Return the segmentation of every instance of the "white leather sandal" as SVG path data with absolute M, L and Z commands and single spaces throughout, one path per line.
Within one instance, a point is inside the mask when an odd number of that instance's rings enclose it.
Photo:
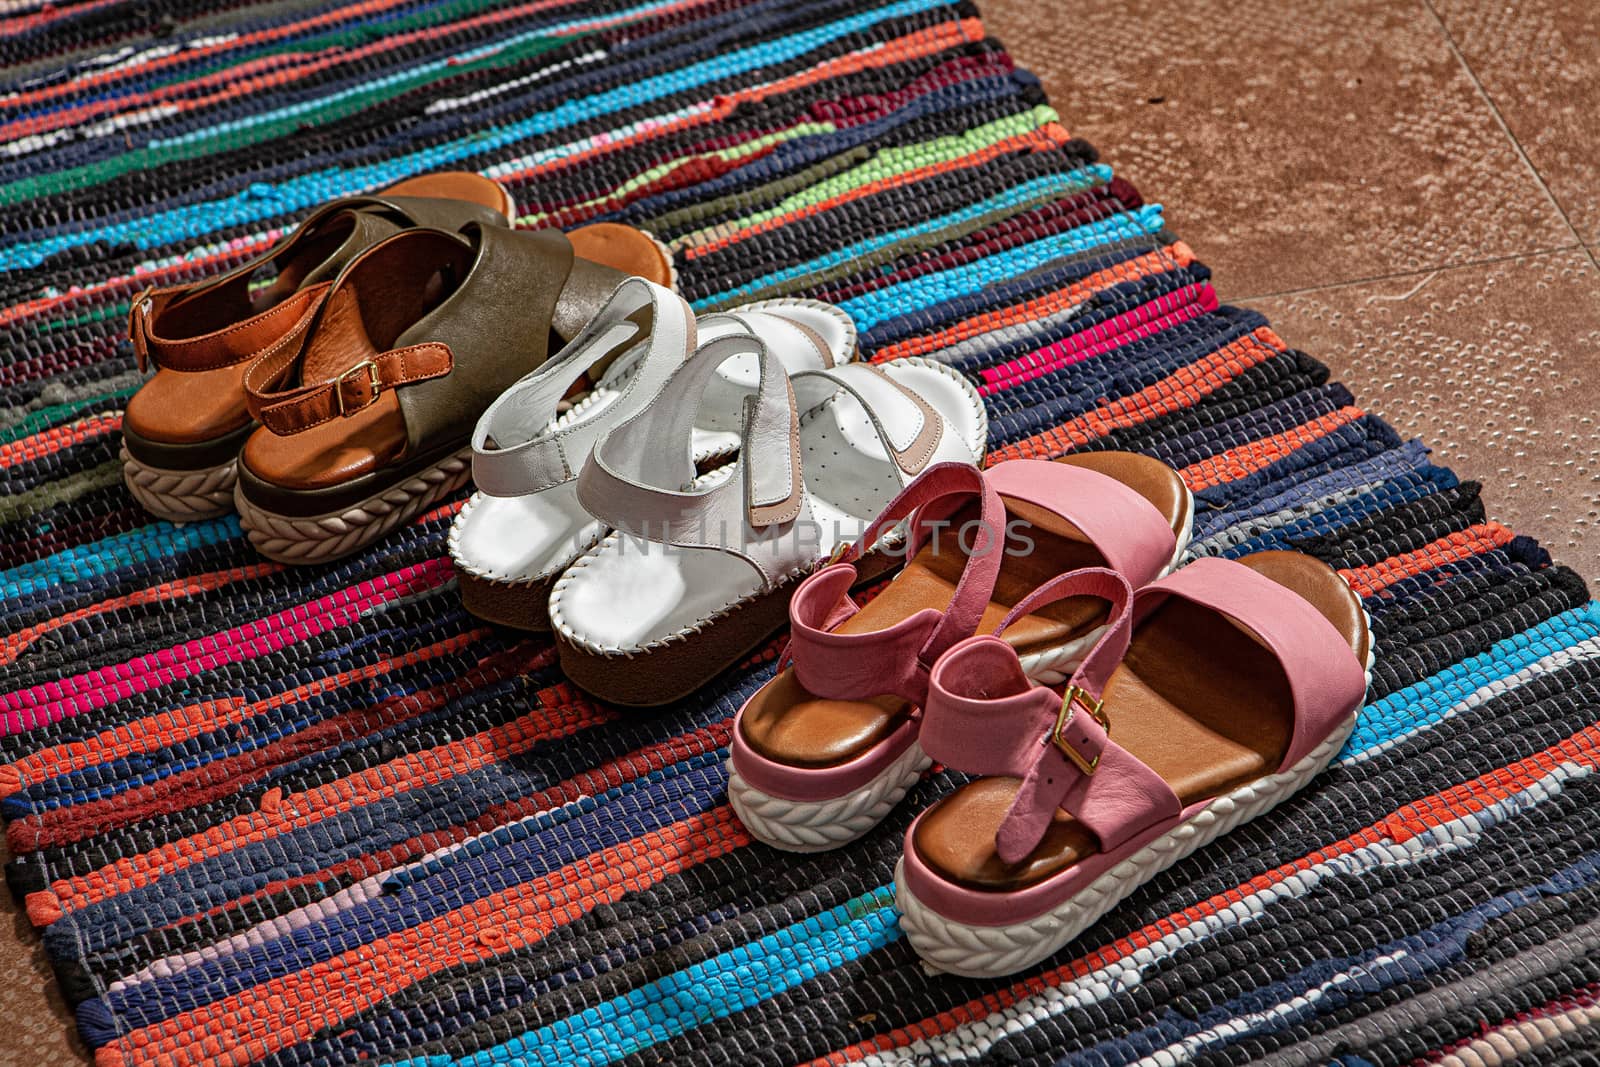
M 802 577 L 838 546 L 851 544 L 902 487 L 929 466 L 942 462 L 978 463 L 983 453 L 988 424 L 979 394 L 960 373 L 932 361 L 904 359 L 876 367 L 861 363 L 788 375 L 772 347 L 749 335 L 718 338 L 702 345 L 650 404 L 599 439 L 578 480 L 577 499 L 588 512 L 614 529 L 573 563 L 555 584 L 548 607 L 564 670 L 571 680 L 605 701 L 651 707 L 684 697 L 738 660 L 784 624 L 789 595 Z M 709 474 L 697 475 L 692 453 L 696 405 L 721 366 L 754 356 L 758 364 L 757 389 L 744 403 L 739 460 Z M 862 576 L 868 581 L 897 562 L 878 557 L 882 565 Z
M 766 301 L 700 319 L 670 290 L 636 278 L 621 285 L 585 329 L 555 356 L 502 394 L 481 416 L 472 439 L 472 473 L 478 489 L 452 524 L 448 546 L 459 574 L 464 606 L 479 618 L 523 629 L 547 631 L 550 588 L 572 559 L 601 540 L 608 528 L 586 512 L 577 499 L 576 476 L 597 439 L 652 401 L 670 376 L 687 360 L 697 341 L 747 332 L 763 337 L 788 372 L 825 368 L 854 359 L 856 335 L 853 323 L 840 309 L 817 301 L 796 299 Z M 695 461 L 702 464 L 732 455 L 739 445 L 738 429 L 744 398 L 754 394 L 759 380 L 758 359 L 750 353 L 722 364 L 709 382 L 691 430 Z M 583 398 L 562 412 L 562 401 L 586 375 L 595 384 Z

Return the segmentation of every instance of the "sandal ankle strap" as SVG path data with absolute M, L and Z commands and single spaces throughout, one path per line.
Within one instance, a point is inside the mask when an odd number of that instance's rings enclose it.
M 404 417 L 408 450 L 422 453 L 441 434 L 454 434 L 464 421 L 468 427 L 501 394 L 504 385 L 545 362 L 555 311 L 568 292 L 574 259 L 570 242 L 560 231 L 516 231 L 470 223 L 459 234 L 424 228 L 405 229 L 351 259 L 333 282 L 299 344 L 278 346 L 255 361 L 245 373 L 246 400 L 253 415 L 275 434 L 290 435 L 364 410 L 393 389 Z M 447 291 L 417 310 L 438 277 Z M 345 352 L 353 337 L 366 351 Z M 467 373 L 451 374 L 459 364 Z
M 1106 568 L 1088 568 L 1056 577 L 1019 603 L 999 629 L 1039 607 L 1073 596 L 1095 595 L 1111 602 L 1107 630 L 1061 695 L 1026 679 L 1015 650 L 995 634 L 963 640 L 940 660 L 932 673 L 919 740 L 926 754 L 952 768 L 977 774 L 1019 776 L 1023 781 L 996 835 L 997 852 L 1006 863 L 1017 863 L 1037 848 L 1058 809 L 1066 810 L 1099 837 L 1103 849 L 1110 850 L 1145 828 L 1182 812 L 1181 802 L 1161 777 L 1113 741 L 1114 725 L 1101 706 L 1104 682 L 1127 648 L 1134 592 L 1124 577 Z
M 362 251 L 411 226 L 438 227 L 452 230 L 472 220 L 485 225 L 503 225 L 496 212 L 475 203 L 416 196 L 386 196 L 379 194 L 346 197 L 326 203 L 304 218 L 286 238 L 219 276 L 190 284 L 145 290 L 130 304 L 128 328 L 139 369 L 144 372 L 150 364 L 179 371 L 205 371 L 233 365 L 255 356 L 264 344 L 308 323 L 324 291 L 341 269 Z M 240 302 L 250 278 L 270 261 L 284 270 L 277 285 L 295 288 L 270 308 L 206 335 L 178 340 L 161 336 L 159 319 L 174 306 L 232 286 L 240 287 Z M 296 265 L 292 274 L 287 266 L 312 237 L 340 218 L 346 231 L 332 252 L 318 253 L 313 263 Z
M 300 359 L 299 346 L 279 346 L 258 358 L 245 374 L 247 403 L 254 417 L 272 432 L 284 436 L 298 434 L 323 423 L 356 414 L 372 404 L 386 390 L 447 375 L 453 367 L 453 356 L 447 345 L 433 343 L 386 351 L 346 369 L 333 378 L 294 389 L 271 391 L 262 384 L 283 379 Z
M 801 684 L 814 694 L 829 699 L 857 699 L 892 692 L 919 705 L 926 694 L 930 668 L 947 648 L 975 632 L 990 599 L 1003 557 L 1005 510 L 998 494 L 979 470 L 967 464 L 945 463 L 931 467 L 898 494 L 857 540 L 841 547 L 828 564 L 801 583 L 790 603 L 791 635 L 780 662 L 793 663 Z M 886 629 L 858 634 L 840 634 L 833 632 L 859 609 L 848 593 L 856 578 L 855 562 L 889 527 L 916 515 L 904 547 L 909 557 L 952 512 L 976 496 L 980 500 L 981 545 L 975 541 L 950 603 L 945 612 L 923 611 Z
M 1124 658 L 1130 643 L 1135 615 L 1133 610 L 1137 594 L 1123 573 L 1107 568 L 1085 568 L 1060 575 L 1045 582 L 1015 605 L 994 632 L 997 637 L 1019 619 L 1047 605 L 1075 597 L 1088 596 L 1106 600 L 1109 606 L 1105 629 L 1069 679 L 1068 688 L 1079 690 L 1097 703 L 1102 699 L 1105 686 L 1111 674 Z
M 687 548 L 717 548 L 745 560 L 760 572 L 768 589 L 784 577 L 791 552 L 778 528 L 808 515 L 800 465 L 797 411 L 784 367 L 759 337 L 735 334 L 706 342 L 673 374 L 654 401 L 597 440 L 577 479 L 578 500 L 591 515 L 616 529 L 649 540 Z M 692 452 L 693 418 L 709 377 L 724 361 L 743 355 L 756 355 L 760 370 L 759 389 L 745 402 L 739 476 L 704 489 L 693 489 L 696 476 Z
M 144 372 L 152 366 L 184 373 L 204 372 L 235 365 L 257 358 L 265 347 L 285 337 L 301 337 L 327 287 L 324 283 L 297 290 L 270 308 L 224 328 L 198 336 L 178 339 L 161 336 L 159 322 L 167 311 L 195 293 L 188 287 L 146 289 L 131 303 L 129 314 L 129 334 L 139 371 Z

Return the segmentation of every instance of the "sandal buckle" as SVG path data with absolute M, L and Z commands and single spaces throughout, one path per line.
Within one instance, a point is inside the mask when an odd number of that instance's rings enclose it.
M 1080 707 L 1098 723 L 1109 737 L 1111 727 L 1109 719 L 1103 708 L 1103 700 L 1094 700 L 1081 686 L 1069 685 L 1065 690 L 1057 719 L 1048 739 L 1064 755 L 1068 757 L 1086 777 L 1094 774 L 1101 758 L 1098 754 L 1091 760 L 1086 758 L 1065 738 L 1064 731 Z
M 340 373 L 333 381 L 333 394 L 336 401 L 337 414 L 342 417 L 349 411 L 360 411 L 375 401 L 381 392 L 382 384 L 380 380 L 376 363 L 371 360 L 366 360 Z M 371 391 L 370 398 L 356 408 L 348 408 L 344 398 L 343 384 L 359 375 L 362 371 L 366 372 L 368 384 Z
M 129 329 L 131 334 L 135 329 L 140 315 L 148 315 L 151 308 L 156 290 L 155 286 L 146 286 L 138 295 L 134 297 L 129 306 Z
M 151 362 L 146 341 L 146 334 L 148 330 L 148 317 L 153 305 L 153 298 L 157 289 L 153 286 L 146 286 L 130 303 L 128 315 L 128 333 L 135 355 L 138 368 L 142 373 Z

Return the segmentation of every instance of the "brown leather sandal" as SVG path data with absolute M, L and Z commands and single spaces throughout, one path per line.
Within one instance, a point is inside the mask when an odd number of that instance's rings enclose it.
M 508 226 L 516 208 L 509 194 L 494 181 L 473 173 L 451 172 L 409 178 L 374 195 L 344 198 L 324 205 L 268 250 L 220 276 L 193 284 L 145 291 L 132 302 L 129 318 L 130 339 L 141 371 L 153 362 L 157 371 L 130 400 L 124 413 L 123 478 L 136 500 L 150 513 L 173 522 L 210 518 L 232 509 L 237 454 L 254 426 L 241 382 L 247 365 L 271 346 L 301 337 L 334 276 L 354 255 L 409 226 L 436 226 L 453 230 L 473 220 L 488 225 Z
M 262 425 L 243 445 L 235 501 L 247 534 L 260 553 L 283 562 L 307 564 L 337 559 L 363 548 L 464 484 L 470 475 L 471 435 L 478 418 L 499 395 L 578 333 L 628 275 L 584 257 L 590 236 L 602 240 L 609 259 L 664 285 L 672 279 L 670 260 L 650 235 L 611 223 L 567 236 L 558 231 L 512 231 L 473 223 L 455 234 L 433 229 L 410 229 L 381 242 L 352 260 L 333 282 L 305 333 L 271 347 L 250 365 L 243 379 L 250 410 Z

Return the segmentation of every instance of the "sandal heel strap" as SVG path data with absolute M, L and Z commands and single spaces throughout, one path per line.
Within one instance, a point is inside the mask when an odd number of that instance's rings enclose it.
M 905 549 L 908 559 L 932 536 L 939 536 L 938 525 L 974 496 L 979 497 L 981 544 L 975 538 L 965 567 L 942 619 L 929 635 L 917 658 L 929 668 L 946 649 L 975 632 L 992 595 L 1004 555 L 1006 515 L 1002 500 L 982 472 L 967 464 L 948 462 L 929 467 L 894 498 L 855 542 L 835 554 L 832 563 L 853 563 L 892 526 L 916 514 L 916 521 Z
M 993 633 L 966 638 L 941 657 L 931 672 L 921 739 L 924 749 L 933 758 L 961 770 L 982 774 L 1021 774 L 1032 766 L 1041 743 L 1061 739 L 1088 763 L 1092 764 L 1104 742 L 1084 733 L 1090 721 L 1105 726 L 1100 706 L 1106 679 L 1125 654 L 1129 640 L 1134 592 L 1124 576 L 1104 568 L 1085 568 L 1050 579 L 1016 605 Z M 1024 672 L 1016 650 L 1000 636 L 1012 623 L 1043 606 L 1075 596 L 1097 596 L 1110 602 L 1105 632 L 1074 674 L 1063 696 L 1032 682 Z M 1088 712 L 1074 729 L 1067 724 L 1078 720 L 1077 709 Z
M 447 375 L 454 365 L 450 347 L 436 342 L 387 351 L 349 367 L 335 378 L 300 388 L 275 392 L 262 389 L 259 382 L 281 378 L 298 354 L 285 349 L 260 358 L 245 374 L 247 403 L 254 417 L 272 432 L 282 436 L 294 435 L 337 418 L 350 416 L 373 404 L 386 390 Z
M 927 695 L 929 673 L 920 656 L 942 616 L 932 609 L 924 609 L 884 629 L 856 634 L 832 632 L 859 609 L 847 594 L 856 577 L 853 566 L 837 563 L 807 577 L 790 601 L 791 634 L 781 662 L 792 662 L 799 683 L 811 694 L 830 700 L 864 700 L 892 694 L 920 707 Z
M 1114 734 L 1096 714 L 1098 701 L 1089 701 L 1070 686 L 1065 697 L 1025 679 L 1012 647 L 988 634 L 961 643 L 940 661 L 931 681 L 918 740 L 926 755 L 952 769 L 978 775 L 1009 776 L 1023 780 L 996 834 L 997 853 L 1008 863 L 1020 862 L 1039 845 L 1059 809 L 1069 813 L 1096 835 L 1104 849 L 1111 850 L 1146 827 L 1181 814 L 1181 802 L 1162 778 L 1115 742 Z M 980 692 L 1005 693 L 988 697 Z
M 144 372 L 150 365 L 180 372 L 203 372 L 241 364 L 258 358 L 263 351 L 287 338 L 299 337 L 313 317 L 327 286 L 319 284 L 297 291 L 270 308 L 230 326 L 200 336 L 175 339 L 160 336 L 160 321 L 164 313 L 193 293 L 189 288 L 147 289 L 129 307 L 129 334 L 139 369 Z

